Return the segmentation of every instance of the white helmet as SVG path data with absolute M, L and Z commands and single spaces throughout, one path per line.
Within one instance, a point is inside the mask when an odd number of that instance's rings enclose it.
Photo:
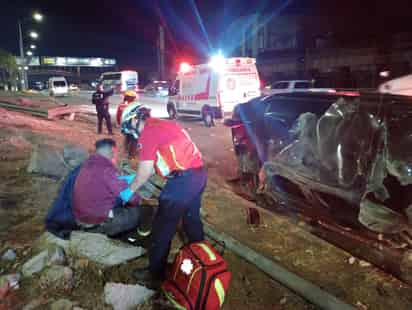
M 140 122 L 145 120 L 150 117 L 150 112 L 151 110 L 147 107 L 136 102 L 128 105 L 122 112 L 121 123 L 121 132 L 126 135 L 131 135 L 137 140 L 140 134 L 139 135 L 138 129 Z M 132 119 L 137 119 L 137 122 L 136 126 L 133 126 Z

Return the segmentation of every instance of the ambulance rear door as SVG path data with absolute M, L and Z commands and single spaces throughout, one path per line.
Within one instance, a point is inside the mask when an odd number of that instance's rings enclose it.
M 255 63 L 255 59 L 251 58 L 227 58 L 225 69 L 222 71 L 219 83 L 219 89 L 218 91 L 223 112 L 232 112 L 235 105 L 237 104 L 246 102 L 256 97 L 260 96 L 260 81 L 257 69 Z
M 217 86 L 217 74 L 207 65 L 199 65 L 198 68 L 196 80 L 196 92 L 193 99 L 190 109 L 195 112 L 199 115 L 201 115 L 202 111 L 205 106 L 217 106 L 216 92 Z
M 192 68 L 191 70 L 180 74 L 180 93 L 178 97 L 178 99 L 176 103 L 176 108 L 179 113 L 184 113 L 188 110 L 188 106 L 190 102 L 190 98 L 194 95 L 195 89 L 195 84 L 196 72 L 195 74 L 196 69 Z

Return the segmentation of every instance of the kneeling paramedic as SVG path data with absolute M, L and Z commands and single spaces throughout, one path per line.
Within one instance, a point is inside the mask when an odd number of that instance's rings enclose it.
M 136 178 L 130 186 L 130 196 L 155 173 L 168 180 L 159 197 L 159 206 L 152 225 L 152 242 L 149 251 L 149 268 L 134 270 L 134 275 L 139 281 L 152 283 L 156 286 L 165 276 L 167 261 L 171 243 L 180 220 L 182 220 L 183 229 L 187 236 L 189 242 L 198 242 L 204 239 L 203 226 L 200 217 L 201 197 L 207 183 L 207 174 L 204 168 L 201 154 L 187 133 L 180 125 L 173 121 L 159 119 L 150 117 L 150 110 L 136 103 L 128 106 L 124 111 L 122 117 L 122 132 L 126 135 L 132 136 L 139 148 L 139 161 Z
M 116 167 L 118 156 L 118 152 L 115 141 L 111 139 L 101 139 L 96 142 L 96 153 L 92 155 L 82 164 L 74 184 L 73 193 L 73 214 L 77 223 L 81 229 L 92 232 L 101 233 L 111 236 L 134 229 L 138 226 L 140 209 L 137 205 L 139 201 L 139 197 L 137 193 L 131 197 L 127 195 L 127 199 L 123 196 L 129 192 L 128 186 L 134 179 L 135 175 L 124 176 L 120 176 Z M 127 207 L 126 202 L 131 202 Z

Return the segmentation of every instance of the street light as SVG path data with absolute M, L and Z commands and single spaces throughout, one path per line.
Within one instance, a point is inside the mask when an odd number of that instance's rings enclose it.
M 43 15 L 38 12 L 35 12 L 33 15 L 33 19 L 39 22 L 41 22 L 43 19 Z
M 31 38 L 36 39 L 37 39 L 39 35 L 38 34 L 37 32 L 33 31 L 32 30 L 29 34 Z
M 32 44 L 30 46 L 31 49 L 36 49 L 36 45 Z
M 25 55 L 25 53 L 23 43 L 23 31 L 22 22 L 26 20 L 28 18 L 18 19 L 18 25 L 19 45 L 20 57 L 25 65 L 26 62 Z M 27 73 L 24 71 L 22 71 L 21 83 L 22 89 L 25 89 L 28 83 L 27 82 Z M 31 16 L 33 20 L 37 22 L 41 22 L 44 18 L 43 15 L 38 12 L 33 12 L 35 13 Z M 34 39 L 38 39 L 39 35 L 38 33 L 34 31 L 30 31 L 29 36 Z M 28 56 L 32 56 L 34 54 L 30 51 L 26 51 Z M 36 48 L 36 46 L 34 45 L 30 45 L 31 50 Z

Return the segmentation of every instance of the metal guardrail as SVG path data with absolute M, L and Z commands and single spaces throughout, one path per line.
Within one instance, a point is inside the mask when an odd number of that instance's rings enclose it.
M 36 116 L 44 118 L 48 118 L 48 111 L 44 109 L 38 108 L 33 108 L 25 106 L 21 106 L 13 104 L 8 103 L 0 102 L 0 108 L 4 108 L 6 109 L 15 111 L 19 112 L 23 112 Z

